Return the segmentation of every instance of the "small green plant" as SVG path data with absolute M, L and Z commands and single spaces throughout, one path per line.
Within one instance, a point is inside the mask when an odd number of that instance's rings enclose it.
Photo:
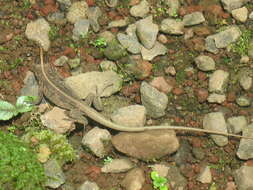
M 25 9 L 29 9 L 31 6 L 31 4 L 29 0 L 23 0 L 23 8 Z
M 247 55 L 249 46 L 249 42 L 252 36 L 252 31 L 248 30 L 244 30 L 246 31 L 243 31 L 238 41 L 235 43 L 231 45 L 231 48 L 233 52 L 237 53 L 242 56 L 245 55 Z
M 39 153 L 39 149 L 41 144 L 48 145 L 46 146 L 50 149 L 51 155 L 50 153 L 50 158 L 55 159 L 59 162 L 60 166 L 68 162 L 70 162 L 76 159 L 76 153 L 72 146 L 68 142 L 67 138 L 63 135 L 54 133 L 53 131 L 47 130 L 41 130 L 29 128 L 27 133 L 23 138 L 24 141 L 30 144 L 37 153 Z M 36 139 L 37 143 L 33 143 L 32 140 L 33 140 Z
M 91 44 L 95 47 L 101 49 L 105 48 L 107 45 L 107 43 L 105 39 L 103 38 L 99 38 L 94 41 L 91 41 L 90 44 Z
M 4 101 L 0 100 L 0 120 L 8 120 L 12 118 L 20 113 L 23 113 L 28 112 L 32 110 L 34 106 L 32 103 L 33 102 L 36 100 L 36 97 L 32 96 L 21 96 L 17 98 L 16 105 L 14 105 L 6 101 Z
M 152 171 L 150 175 L 153 182 L 153 186 L 155 189 L 164 190 L 168 190 L 168 188 L 167 184 L 168 180 L 164 177 L 159 176 L 158 172 L 154 171 Z
M 5 133 L 0 130 L 0 189 L 3 190 L 11 189 L 12 190 L 44 190 L 43 185 L 46 180 L 43 167 L 38 161 L 35 153 L 23 142 L 16 136 L 10 133 Z
M 107 157 L 103 159 L 105 165 L 111 163 L 113 160 L 113 158 L 109 156 L 107 156 Z
M 50 30 L 48 34 L 51 41 L 54 40 L 59 37 L 59 29 L 60 31 L 59 27 L 55 26 L 51 26 Z

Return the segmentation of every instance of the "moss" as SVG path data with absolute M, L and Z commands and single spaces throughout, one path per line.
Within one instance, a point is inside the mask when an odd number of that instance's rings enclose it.
M 242 34 L 237 42 L 231 45 L 231 48 L 234 53 L 237 53 L 242 56 L 245 55 L 247 55 L 249 46 L 249 42 L 252 36 L 252 31 L 248 30 L 244 30 L 242 33 Z
M 50 150 L 51 154 L 50 155 L 50 159 L 56 159 L 59 163 L 61 165 L 66 164 L 64 163 L 70 162 L 76 159 L 76 153 L 72 146 L 69 144 L 67 139 L 64 135 L 53 133 L 55 132 L 45 129 L 41 130 L 30 130 L 24 137 L 25 141 L 28 142 L 39 154 L 39 149 L 41 144 L 44 144 L 48 146 Z M 37 142 L 35 143 L 32 142 L 35 138 Z
M 36 155 L 27 145 L 14 135 L 9 133 L 5 133 L 0 130 L 0 189 L 3 190 L 11 189 L 14 190 L 40 190 L 44 189 L 43 185 L 46 179 L 42 165 L 37 161 Z

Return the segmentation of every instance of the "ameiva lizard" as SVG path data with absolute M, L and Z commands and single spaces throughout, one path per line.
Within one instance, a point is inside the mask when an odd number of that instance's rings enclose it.
M 119 131 L 132 132 L 140 132 L 150 130 L 166 129 L 175 130 L 180 130 L 192 132 L 201 132 L 210 134 L 217 135 L 229 136 L 238 138 L 253 139 L 253 137 L 249 137 L 222 132 L 202 129 L 182 126 L 161 126 L 163 125 L 157 126 L 153 126 L 131 127 L 125 126 L 114 123 L 104 117 L 98 112 L 94 109 L 88 105 L 84 104 L 84 102 L 77 97 L 71 90 L 67 88 L 63 81 L 58 78 L 55 78 L 56 74 L 49 64 L 45 64 L 44 61 L 43 51 L 40 47 L 40 62 L 39 69 L 37 68 L 35 73 L 37 76 L 37 78 L 43 78 L 42 82 L 44 87 L 43 88 L 43 92 L 46 97 L 56 105 L 65 109 L 69 110 L 73 109 L 77 109 L 81 111 L 85 115 L 96 122 L 108 128 Z

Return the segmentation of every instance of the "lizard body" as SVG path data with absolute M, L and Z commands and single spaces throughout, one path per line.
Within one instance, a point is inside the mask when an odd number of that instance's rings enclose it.
M 196 132 L 200 132 L 217 135 L 229 136 L 238 138 L 253 139 L 253 137 L 244 137 L 244 136 L 227 133 L 216 131 L 188 127 L 180 126 L 155 126 L 133 127 L 129 127 L 117 124 L 114 123 L 104 117 L 94 109 L 83 103 L 77 98 L 73 95 L 73 96 L 66 92 L 64 85 L 63 83 L 61 87 L 55 85 L 55 82 L 51 81 L 46 72 L 43 56 L 43 51 L 41 47 L 40 49 L 40 68 L 41 72 L 40 77 L 44 77 L 44 81 L 48 83 L 48 87 L 53 88 L 55 93 L 59 93 L 63 97 L 65 97 L 60 101 L 66 101 L 71 103 L 72 107 L 75 107 L 85 114 L 88 117 L 106 127 L 109 128 L 119 131 L 132 132 L 138 132 L 150 130 L 164 129 L 179 130 L 189 131 Z M 67 109 L 71 109 L 65 106 L 60 106 Z M 53 102 L 55 101 L 53 100 L 49 99 Z M 57 102 L 56 105 L 58 104 Z

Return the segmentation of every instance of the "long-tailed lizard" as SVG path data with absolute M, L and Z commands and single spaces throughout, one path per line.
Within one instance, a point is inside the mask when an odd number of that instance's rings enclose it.
M 56 79 L 51 77 L 58 74 L 51 70 L 49 64 L 44 65 L 44 60 L 43 51 L 40 47 L 40 59 L 39 72 L 37 68 L 36 75 L 39 75 L 39 77 L 43 77 L 44 88 L 43 92 L 46 97 L 51 101 L 57 105 L 66 109 L 70 110 L 71 108 L 75 108 L 83 112 L 86 116 L 100 124 L 108 128 L 113 129 L 118 131 L 133 132 L 138 132 L 150 130 L 166 129 L 177 130 L 189 131 L 194 132 L 200 132 L 217 135 L 229 136 L 239 138 L 253 139 L 253 137 L 249 137 L 238 135 L 222 132 L 203 129 L 195 128 L 180 126 L 161 126 L 163 125 L 157 126 L 151 126 L 131 127 L 120 125 L 112 122 L 101 115 L 101 114 L 91 107 L 85 104 L 76 96 L 65 86 L 63 81 L 56 81 L 60 79 Z M 47 88 L 51 88 L 50 90 Z M 47 93 L 50 92 L 50 94 Z

